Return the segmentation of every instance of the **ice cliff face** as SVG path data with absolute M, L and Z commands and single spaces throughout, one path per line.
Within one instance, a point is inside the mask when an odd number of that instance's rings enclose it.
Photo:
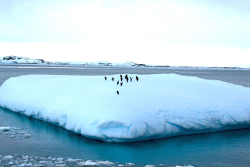
M 11 78 L 4 83 L 0 89 L 0 106 L 59 126 L 87 137 L 110 142 L 122 142 L 141 141 L 168 137 L 180 135 L 194 134 L 244 128 L 250 127 L 250 89 L 240 86 L 218 81 L 213 81 L 171 74 L 160 74 L 156 75 L 140 75 L 138 81 L 135 80 L 136 75 L 128 75 L 134 78 L 132 82 L 123 80 L 123 86 L 117 85 L 118 79 L 121 83 L 120 75 L 107 76 L 107 81 L 104 76 L 75 76 L 31 75 Z M 118 96 L 117 90 L 120 92 Z

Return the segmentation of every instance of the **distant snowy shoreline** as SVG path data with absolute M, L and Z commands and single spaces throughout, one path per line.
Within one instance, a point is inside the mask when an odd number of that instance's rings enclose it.
M 88 62 L 78 61 L 72 61 L 74 62 L 66 61 L 57 61 L 55 62 L 45 61 L 42 59 L 33 59 L 24 57 L 14 56 L 6 56 L 4 57 L 0 57 L 0 65 L 9 65 L 13 66 L 15 65 L 19 65 L 26 66 L 24 65 L 35 66 L 40 66 L 45 67 L 49 66 L 49 67 L 53 66 L 68 67 L 74 66 L 81 67 L 149 67 L 168 68 L 179 68 L 183 69 L 187 68 L 198 69 L 248 69 L 250 68 L 244 67 L 216 67 L 196 66 L 179 66 L 159 65 L 155 65 L 141 64 L 133 62 L 117 63 L 112 63 L 105 61 Z

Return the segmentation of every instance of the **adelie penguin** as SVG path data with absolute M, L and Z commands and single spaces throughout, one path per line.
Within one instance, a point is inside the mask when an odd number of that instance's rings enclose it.
M 130 82 L 132 82 L 133 77 L 130 77 Z
M 125 78 L 128 83 L 128 77 L 126 73 Z
M 107 79 L 106 75 L 105 77 L 104 77 L 106 81 Z
M 121 87 L 123 84 L 123 82 L 121 82 L 120 85 Z
M 117 95 L 119 95 L 119 91 L 117 89 Z
M 128 78 L 126 78 L 127 83 L 128 82 Z
M 112 76 L 112 81 L 114 81 L 114 78 Z
M 139 77 L 137 75 L 136 78 L 137 82 L 139 79 Z
M 119 81 L 117 81 L 117 86 L 119 83 Z

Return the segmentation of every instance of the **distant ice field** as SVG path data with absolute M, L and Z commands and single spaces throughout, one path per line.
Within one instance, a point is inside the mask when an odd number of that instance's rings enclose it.
M 90 138 L 111 142 L 128 142 L 149 140 L 181 135 L 204 133 L 210 132 L 245 128 L 250 127 L 250 89 L 248 88 L 219 81 L 213 81 L 173 74 L 163 74 L 139 75 L 139 81 L 135 81 L 135 75 L 128 75 L 132 77 L 134 81 L 130 82 L 123 81 L 123 86 L 117 85 L 117 81 L 120 80 L 119 75 L 109 75 L 105 82 L 104 76 L 86 76 L 42 75 L 29 75 L 10 78 L 0 87 L 0 105 L 5 108 L 54 124 L 58 125 L 66 129 Z M 114 77 L 115 81 L 110 80 Z

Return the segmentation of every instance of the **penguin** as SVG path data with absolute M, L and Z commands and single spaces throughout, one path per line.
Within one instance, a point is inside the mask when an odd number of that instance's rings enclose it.
M 117 86 L 119 83 L 119 81 L 117 81 Z
M 139 79 L 139 77 L 137 75 L 136 78 L 137 82 Z
M 128 79 L 127 73 L 125 76 L 125 79 Z
M 114 81 L 114 78 L 112 76 L 112 81 Z
M 121 81 L 123 81 L 123 78 L 121 78 Z
M 120 78 L 122 78 L 122 75 L 120 73 Z
M 127 83 L 128 82 L 128 78 L 126 78 Z
M 117 95 L 119 95 L 119 91 L 117 89 Z
M 130 82 L 132 82 L 133 77 L 130 77 Z
M 104 77 L 106 81 L 107 79 L 106 75 L 105 77 Z
M 121 87 L 123 84 L 123 82 L 121 82 L 120 85 Z

